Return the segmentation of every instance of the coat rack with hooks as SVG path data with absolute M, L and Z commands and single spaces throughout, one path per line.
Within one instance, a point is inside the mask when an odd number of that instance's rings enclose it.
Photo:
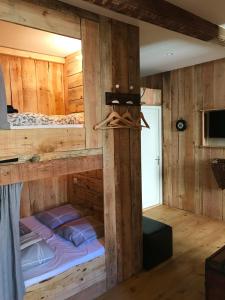
M 111 105 L 113 108 L 112 112 L 103 120 L 97 124 L 92 128 L 95 130 L 120 129 L 122 128 L 135 129 L 141 129 L 142 127 L 149 128 L 150 127 L 141 111 L 138 116 L 134 119 L 131 113 L 128 109 L 129 106 L 141 106 L 141 98 L 140 94 L 128 93 L 120 93 L 119 91 L 120 87 L 119 83 L 114 86 L 115 93 L 111 92 L 106 92 L 106 105 Z M 127 111 L 121 115 L 116 111 L 114 109 L 115 106 L 127 106 Z M 134 90 L 134 86 L 130 84 L 129 90 L 132 91 Z
M 115 84 L 114 89 L 113 87 L 114 92 L 106 92 L 106 105 L 117 105 L 136 106 L 140 106 L 141 103 L 140 102 L 141 99 L 140 94 L 134 93 L 132 93 L 134 89 L 134 86 L 132 85 L 129 86 L 130 93 L 121 93 L 120 90 L 120 86 L 117 82 L 117 84 Z
M 93 127 L 94 130 L 98 130 L 117 129 L 125 128 L 130 129 L 140 129 L 144 127 L 146 128 L 150 128 L 150 127 L 145 118 L 142 112 L 140 112 L 139 116 L 135 119 L 133 118 L 131 114 L 128 109 L 125 113 L 121 115 L 113 109 L 113 111 L 103 120 L 97 124 Z
M 140 106 L 140 94 L 133 94 L 121 93 L 115 92 L 117 93 L 106 92 L 106 105 L 121 105 L 136 106 Z

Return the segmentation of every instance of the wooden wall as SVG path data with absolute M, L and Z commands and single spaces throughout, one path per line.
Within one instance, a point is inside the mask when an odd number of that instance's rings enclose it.
M 214 218 L 219 219 L 225 219 L 225 193 L 219 189 L 212 173 L 210 165 L 210 161 L 215 158 L 225 158 L 225 148 L 219 148 L 201 147 L 201 137 L 202 127 L 200 110 L 219 108 L 225 108 L 225 59 L 202 64 L 169 72 L 162 74 L 163 82 L 163 115 L 164 141 L 163 145 L 164 155 L 164 202 L 170 206 L 175 207 Z M 175 126 L 176 122 L 180 117 L 187 121 L 188 126 L 186 132 L 177 132 Z
M 56 177 L 50 178 L 46 178 L 38 180 L 30 181 L 24 183 L 23 186 L 21 198 L 21 218 L 24 217 L 30 216 L 41 211 L 62 205 L 68 202 L 67 187 L 67 178 L 68 174 L 63 176 Z
M 87 210 L 98 218 L 102 220 L 104 219 L 103 191 L 103 174 L 102 169 L 98 169 L 100 170 L 95 170 L 77 174 L 75 174 L 68 176 L 68 198 L 70 203 L 74 203 Z
M 83 86 L 83 82 L 82 61 L 82 53 L 81 51 L 77 51 L 77 52 L 70 55 L 66 57 L 65 62 L 64 78 L 65 82 L 65 106 L 66 112 L 67 114 L 77 112 L 84 112 Z
M 0 19 L 14 22 L 37 28 L 39 23 L 41 28 L 45 27 L 52 31 L 62 34 L 64 19 L 67 27 L 74 14 L 74 24 L 78 25 L 76 12 L 80 18 L 83 50 L 85 124 L 85 148 L 103 148 L 103 157 L 97 154 L 98 162 L 91 162 L 89 156 L 74 158 L 74 154 L 64 148 L 63 152 L 57 153 L 62 155 L 69 154 L 66 161 L 58 156 L 58 160 L 52 160 L 48 162 L 32 163 L 28 162 L 20 165 L 8 165 L 0 167 L 0 184 L 6 184 L 14 180 L 18 181 L 37 180 L 52 177 L 62 171 L 62 175 L 76 173 L 78 169 L 83 172 L 101 168 L 103 162 L 104 204 L 105 238 L 107 285 L 107 289 L 139 272 L 142 266 L 142 220 L 141 197 L 141 166 L 140 131 L 125 129 L 102 131 L 94 131 L 93 126 L 104 118 L 112 109 L 105 105 L 105 91 L 111 91 L 117 82 L 121 85 L 121 92 L 128 93 L 130 84 L 134 86 L 134 93 L 140 93 L 139 40 L 139 28 L 98 16 L 94 17 L 88 13 L 70 8 L 59 2 L 42 0 L 23 1 L 19 0 L 5 0 L 3 5 L 0 1 Z M 140 109 L 134 107 L 129 110 L 135 118 L 139 115 Z M 118 108 L 119 113 L 123 113 L 126 108 Z M 50 149 L 50 154 L 55 155 L 55 151 Z M 27 146 L 32 152 L 32 145 Z M 68 35 L 73 31 L 70 27 Z M 21 18 L 21 14 L 28 18 Z
M 11 104 L 21 112 L 36 112 L 49 115 L 56 114 L 65 114 L 64 91 L 64 68 L 63 64 L 38 60 L 30 58 L 26 58 L 9 55 L 0 54 L 0 64 L 3 70 L 6 88 L 7 104 Z
M 156 74 L 154 75 L 148 76 L 141 78 L 141 85 L 142 87 L 146 87 L 152 89 L 161 89 L 161 91 L 163 87 L 162 74 Z
M 21 198 L 21 217 L 30 216 L 38 212 L 62 205 L 66 203 L 70 203 L 88 212 L 88 214 L 94 215 L 103 221 L 104 217 L 103 198 L 103 178 L 102 169 L 98 169 L 80 173 L 46 178 L 25 182 L 23 186 Z
M 146 105 L 157 106 L 163 105 L 162 104 L 162 90 L 160 89 L 141 88 L 141 102 Z

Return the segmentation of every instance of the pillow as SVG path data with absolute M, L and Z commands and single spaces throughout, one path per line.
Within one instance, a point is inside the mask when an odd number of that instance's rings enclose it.
M 50 260 L 55 257 L 54 251 L 50 248 L 46 242 L 42 240 L 38 243 L 34 244 L 31 246 L 21 251 L 21 256 L 22 270 L 24 271 L 44 263 Z
M 42 239 L 39 234 L 34 232 L 30 232 L 30 233 L 24 235 L 20 237 L 20 248 L 21 250 L 26 248 L 36 243 L 41 241 Z
M 23 236 L 27 234 L 31 233 L 31 231 L 26 225 L 21 222 L 19 222 L 20 237 L 21 236 Z
M 56 232 L 58 234 L 62 237 L 69 241 L 73 242 L 76 247 L 77 247 L 86 241 L 90 241 L 94 239 L 100 238 L 104 236 L 104 224 L 100 222 L 94 218 L 90 216 L 86 216 L 88 217 L 81 218 L 77 220 L 67 223 L 57 229 Z
M 54 229 L 67 222 L 78 219 L 81 217 L 81 212 L 73 207 L 73 206 L 68 204 L 63 206 L 57 207 L 50 210 L 39 213 L 34 216 L 42 223 L 51 229 Z

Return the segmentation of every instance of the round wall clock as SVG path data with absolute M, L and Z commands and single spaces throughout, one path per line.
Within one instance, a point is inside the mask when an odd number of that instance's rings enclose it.
M 184 131 L 187 127 L 187 122 L 185 120 L 181 119 L 179 119 L 176 123 L 176 127 L 178 131 Z

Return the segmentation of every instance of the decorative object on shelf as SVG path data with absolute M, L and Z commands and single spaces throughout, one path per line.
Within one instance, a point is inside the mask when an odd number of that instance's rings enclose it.
M 212 170 L 218 185 L 220 189 L 225 189 L 225 159 L 213 159 L 211 163 Z
M 186 130 L 187 126 L 187 122 L 185 120 L 181 119 L 179 119 L 176 123 L 176 127 L 178 131 L 182 131 Z
M 119 93 L 118 92 L 114 93 L 110 92 L 106 92 L 106 105 L 127 105 L 136 106 L 140 106 L 140 94 Z

